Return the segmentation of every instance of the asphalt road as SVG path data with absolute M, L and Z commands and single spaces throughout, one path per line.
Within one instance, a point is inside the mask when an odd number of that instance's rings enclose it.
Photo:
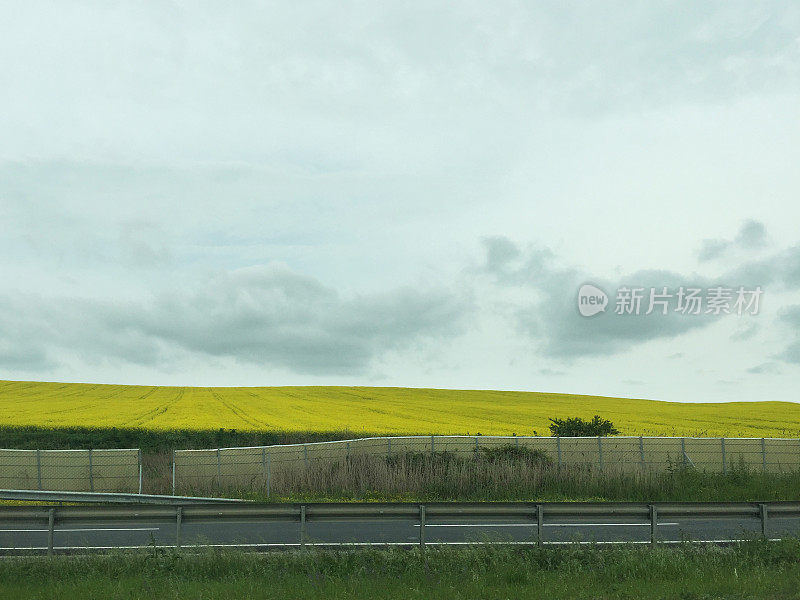
M 90 526 L 55 525 L 54 549 L 64 551 L 95 548 L 105 549 L 150 546 L 173 546 L 177 540 L 175 523 L 118 521 L 94 523 Z M 183 522 L 181 533 L 182 546 L 189 547 L 195 545 L 265 547 L 300 545 L 300 523 L 260 521 L 201 521 Z M 419 542 L 419 524 L 413 521 L 393 520 L 354 520 L 345 521 L 309 521 L 306 525 L 306 544 L 342 544 L 381 545 L 413 544 Z M 492 519 L 481 521 L 436 521 L 425 525 L 426 543 L 458 544 L 495 541 L 525 543 L 536 543 L 536 522 Z M 625 519 L 571 519 L 547 521 L 543 526 L 543 542 L 549 543 L 592 542 L 618 543 L 625 542 L 650 542 L 650 523 Z M 661 541 L 730 541 L 760 536 L 760 521 L 756 519 L 693 519 L 681 518 L 659 522 L 656 538 Z M 47 531 L 45 523 L 0 523 L 0 552 L 12 552 L 47 548 Z M 800 535 L 800 518 L 770 518 L 768 528 L 769 538 Z

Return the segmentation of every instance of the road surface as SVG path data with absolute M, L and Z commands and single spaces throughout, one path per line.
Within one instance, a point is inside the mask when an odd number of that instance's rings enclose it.
M 54 549 L 67 552 L 91 549 L 129 548 L 148 546 L 173 546 L 176 542 L 176 523 L 121 520 L 76 526 L 57 524 L 54 535 Z M 181 541 L 183 546 L 248 547 L 252 549 L 296 546 L 300 544 L 301 527 L 299 522 L 217 520 L 213 521 L 187 521 L 182 524 Z M 391 545 L 419 543 L 419 523 L 411 520 L 376 519 L 366 520 L 355 519 L 345 521 L 307 521 L 305 542 L 310 545 L 346 544 L 369 545 Z M 523 543 L 536 543 L 537 524 L 529 520 L 495 519 L 476 521 L 436 520 L 425 525 L 425 542 L 431 544 L 458 544 L 495 541 Z M 631 519 L 566 518 L 546 521 L 543 526 L 543 543 L 598 542 L 612 543 L 631 542 L 650 542 L 650 523 Z M 760 536 L 760 520 L 733 518 L 727 519 L 677 518 L 661 521 L 657 528 L 657 540 L 662 541 L 729 541 Z M 0 552 L 10 553 L 47 549 L 47 525 L 40 522 L 0 522 Z M 769 518 L 767 534 L 771 538 L 800 535 L 800 518 Z

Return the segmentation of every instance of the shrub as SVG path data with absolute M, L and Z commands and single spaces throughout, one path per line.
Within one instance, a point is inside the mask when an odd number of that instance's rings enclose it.
M 551 423 L 549 426 L 553 436 L 570 437 L 577 437 L 600 436 L 615 435 L 620 433 L 614 426 L 610 420 L 604 419 L 598 415 L 594 415 L 592 419 L 587 421 L 579 417 L 572 417 L 564 419 L 550 419 Z
M 552 465 L 552 460 L 548 454 L 543 450 L 517 446 L 510 444 L 498 447 L 481 448 L 481 455 L 486 461 L 491 463 L 506 462 L 515 462 L 533 466 L 540 466 L 544 467 Z

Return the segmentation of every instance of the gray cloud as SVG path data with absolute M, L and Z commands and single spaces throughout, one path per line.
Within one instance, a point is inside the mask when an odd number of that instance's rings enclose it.
M 715 322 L 719 317 L 712 314 L 682 315 L 672 310 L 665 316 L 656 310 L 650 315 L 614 315 L 614 292 L 623 286 L 630 288 L 644 288 L 641 311 L 649 310 L 648 295 L 650 288 L 666 288 L 672 293 L 681 286 L 706 289 L 720 285 L 736 289 L 741 286 L 749 290 L 794 291 L 800 288 L 800 246 L 794 246 L 761 259 L 747 260 L 714 278 L 682 274 L 665 270 L 638 271 L 615 280 L 598 280 L 573 268 L 560 265 L 551 250 L 541 247 L 530 247 L 523 250 L 507 238 L 493 237 L 484 239 L 486 257 L 481 270 L 497 284 L 506 287 L 517 287 L 529 290 L 535 297 L 530 301 L 516 304 L 513 316 L 520 331 L 539 343 L 542 351 L 551 356 L 567 359 L 583 356 L 617 354 L 649 340 L 672 338 Z M 575 309 L 577 288 L 587 281 L 598 285 L 609 294 L 609 307 L 605 312 L 590 318 L 581 317 Z M 782 310 L 779 323 L 797 339 L 775 358 L 790 363 L 800 363 L 800 305 Z M 750 220 L 745 222 L 733 240 L 720 242 L 719 247 L 724 250 L 731 246 L 747 249 L 762 248 L 766 243 L 767 235 L 763 224 Z M 750 320 L 730 336 L 732 341 L 741 342 L 751 340 L 764 325 L 763 320 Z M 752 374 L 777 372 L 773 363 L 766 363 L 750 368 Z M 706 251 L 714 245 L 706 239 Z
M 687 277 L 665 270 L 638 271 L 616 282 L 593 279 L 593 283 L 597 284 L 609 294 L 609 310 L 592 318 L 581 317 L 577 311 L 577 289 L 590 278 L 576 269 L 559 265 L 551 251 L 540 247 L 532 247 L 523 252 L 510 241 L 492 238 L 484 242 L 488 257 L 483 266 L 484 272 L 501 285 L 522 286 L 534 292 L 537 299 L 516 309 L 513 315 L 520 330 L 540 342 L 544 352 L 551 356 L 567 358 L 589 355 L 608 355 L 621 352 L 648 340 L 673 337 L 699 327 L 706 326 L 716 319 L 710 315 L 681 315 L 671 311 L 666 315 L 661 315 L 657 306 L 650 315 L 643 314 L 650 308 L 647 295 L 641 300 L 641 315 L 614 315 L 614 291 L 621 287 L 661 288 L 665 286 L 673 290 L 681 286 L 708 288 L 713 281 L 695 276 Z M 503 255 L 511 258 L 500 263 L 496 259 L 497 247 L 505 248 Z
M 727 276 L 733 284 L 753 287 L 758 286 L 773 286 L 777 289 L 790 291 L 800 289 L 800 246 L 794 246 L 787 249 L 776 252 L 762 259 L 750 260 L 744 262 L 730 271 Z
M 783 309 L 779 317 L 781 325 L 789 331 L 794 338 L 795 341 L 785 348 L 783 352 L 779 354 L 777 358 L 789 363 L 800 364 L 800 305 L 795 305 Z
M 781 372 L 777 364 L 773 362 L 766 362 L 754 366 L 747 369 L 747 372 L 753 374 L 776 374 Z
M 706 261 L 715 259 L 721 256 L 730 245 L 730 241 L 715 239 L 708 239 L 703 241 L 700 249 L 698 252 L 698 259 L 701 261 Z
M 54 333 L 55 323 L 46 315 L 42 315 L 34 308 L 40 301 L 39 297 L 23 298 L 0 297 L 0 367 L 7 369 L 20 369 L 33 372 L 45 371 L 52 368 L 55 363 L 48 354 L 42 341 Z
M 697 255 L 699 261 L 704 262 L 719 258 L 732 248 L 738 248 L 746 250 L 755 250 L 765 247 L 767 243 L 767 236 L 766 229 L 763 223 L 753 220 L 748 220 L 741 227 L 735 238 L 731 240 L 719 239 L 709 239 L 703 240 Z
M 757 249 L 765 246 L 767 242 L 767 238 L 766 229 L 763 223 L 749 219 L 741 228 L 735 240 L 735 243 L 747 249 Z
M 520 250 L 512 241 L 502 236 L 492 236 L 484 238 L 483 242 L 485 253 L 485 260 L 483 269 L 496 275 L 505 272 L 509 264 L 520 256 Z
M 540 343 L 542 350 L 549 355 L 567 359 L 580 356 L 616 354 L 650 340 L 671 338 L 714 323 L 719 317 L 712 314 L 684 315 L 670 309 L 667 315 L 660 314 L 658 306 L 650 315 L 614 315 L 615 301 L 613 293 L 621 287 L 644 288 L 640 312 L 645 313 L 649 308 L 649 290 L 654 287 L 658 293 L 664 286 L 672 295 L 680 287 L 692 287 L 704 290 L 721 285 L 735 289 L 743 285 L 747 290 L 771 286 L 773 290 L 794 290 L 800 287 L 800 245 L 779 251 L 763 259 L 746 261 L 714 278 L 663 270 L 638 271 L 615 280 L 598 280 L 581 271 L 560 265 L 552 251 L 546 248 L 533 246 L 524 250 L 505 237 L 484 238 L 485 259 L 481 270 L 500 286 L 525 288 L 533 294 L 533 300 L 517 304 L 513 316 L 520 331 Z M 576 295 L 578 287 L 587 282 L 597 284 L 609 294 L 609 309 L 591 318 L 580 317 L 576 309 Z M 766 232 L 763 224 L 750 220 L 744 223 L 735 239 L 723 244 L 752 249 L 765 246 Z M 755 320 L 746 323 L 730 337 L 735 341 L 745 341 L 755 337 L 763 323 Z M 780 358 L 790 362 L 800 362 L 800 342 L 787 348 Z M 799 318 L 791 309 L 783 314 L 782 321 L 800 330 Z
M 90 361 L 116 360 L 151 366 L 173 357 L 175 348 L 187 353 L 233 358 L 258 365 L 283 367 L 298 373 L 329 374 L 356 374 L 366 371 L 374 359 L 390 351 L 458 333 L 469 301 L 444 290 L 397 289 L 384 293 L 345 298 L 311 278 L 274 264 L 240 269 L 222 275 L 193 290 L 159 295 L 150 303 L 120 303 L 74 300 L 27 302 L 27 307 L 17 307 L 18 329 L 1 339 L 6 345 L 15 339 L 28 339 L 31 347 L 17 355 L 7 355 L 0 344 L 0 364 L 30 368 L 46 361 L 47 353 L 60 346 Z
M 376 355 L 405 346 L 420 339 L 453 334 L 465 310 L 464 302 L 442 291 L 422 292 L 411 289 L 401 289 L 383 294 L 344 299 L 315 280 L 276 266 L 240 269 L 212 283 L 207 289 L 188 297 L 175 295 L 161 299 L 152 310 L 143 312 L 134 323 L 147 335 L 176 344 L 190 351 L 237 358 L 259 364 L 279 365 L 301 372 L 326 373 L 355 373 L 363 371 Z

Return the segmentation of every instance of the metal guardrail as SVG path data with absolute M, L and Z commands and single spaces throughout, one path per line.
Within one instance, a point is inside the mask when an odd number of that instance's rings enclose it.
M 2 489 L 0 493 L 0 499 L 5 500 L 49 502 L 83 503 L 148 504 L 181 506 L 189 504 L 240 503 L 247 502 L 239 499 L 156 495 L 135 494 L 123 493 L 85 492 L 55 491 L 25 490 L 12 490 Z
M 186 522 L 262 521 L 299 523 L 299 547 L 307 545 L 306 524 L 310 521 L 388 520 L 413 521 L 419 525 L 419 540 L 405 544 L 426 547 L 426 524 L 440 520 L 478 521 L 487 517 L 526 518 L 536 524 L 536 535 L 531 544 L 541 545 L 549 543 L 543 540 L 542 529 L 548 519 L 569 517 L 618 518 L 641 518 L 650 524 L 650 544 L 658 544 L 657 529 L 660 518 L 690 518 L 715 519 L 751 518 L 760 520 L 762 536 L 767 536 L 770 518 L 800 517 L 800 502 L 736 503 L 536 503 L 516 502 L 512 503 L 345 503 L 277 504 L 242 503 L 237 505 L 223 504 L 190 504 L 183 506 L 98 506 L 30 507 L 0 506 L 0 522 L 46 522 L 48 527 L 48 555 L 54 551 L 53 539 L 56 523 L 79 524 L 114 521 L 171 522 L 176 526 L 175 548 L 181 548 L 182 525 Z

